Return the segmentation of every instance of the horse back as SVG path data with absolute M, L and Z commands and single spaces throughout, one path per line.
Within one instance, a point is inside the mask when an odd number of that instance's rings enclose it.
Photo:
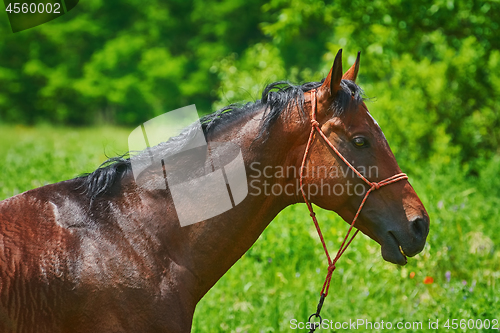
M 141 200 L 135 195 L 129 194 L 136 205 L 120 204 L 121 196 L 112 201 L 104 199 L 93 201 L 79 190 L 80 180 L 75 179 L 31 190 L 0 202 L 0 333 L 34 332 L 38 333 L 87 332 L 177 332 L 189 329 L 174 329 L 180 316 L 193 316 L 176 306 L 182 302 L 172 283 L 172 272 L 179 269 L 172 261 L 154 255 L 153 250 L 158 242 L 152 232 L 135 227 L 149 207 L 140 207 Z M 152 216 L 146 215 L 146 226 L 151 226 Z
M 60 322 L 65 313 L 72 308 L 72 291 L 78 279 L 74 274 L 79 270 L 76 266 L 80 245 L 79 238 L 69 225 L 63 225 L 62 221 L 78 224 L 78 218 L 73 215 L 70 219 L 71 212 L 65 208 L 64 201 L 68 202 L 70 197 L 68 190 L 70 181 L 43 187 L 26 192 L 0 202 L 0 331 L 5 332 L 60 331 L 52 327 L 53 323 Z

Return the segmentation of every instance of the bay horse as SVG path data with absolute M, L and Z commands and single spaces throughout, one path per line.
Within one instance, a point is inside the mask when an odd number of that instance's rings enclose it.
M 294 85 L 283 82 L 271 83 L 263 92 L 261 100 L 241 106 L 231 105 L 201 119 L 206 142 L 235 142 L 241 149 L 249 181 L 261 180 L 288 189 L 288 194 L 251 193 L 232 209 L 205 221 L 181 227 L 177 218 L 170 191 L 146 186 L 138 186 L 134 179 L 129 158 L 115 158 L 88 175 L 31 190 L 0 202 L 0 332 L 35 333 L 189 332 L 197 303 L 236 261 L 247 251 L 277 214 L 289 205 L 304 202 L 295 175 L 265 178 L 265 173 L 253 174 L 248 171 L 252 163 L 272 168 L 289 167 L 299 170 L 307 145 L 310 149 L 306 166 L 346 167 L 319 136 L 314 136 L 311 143 L 307 144 L 311 128 L 312 94 L 314 90 L 317 125 L 333 145 L 357 168 L 376 166 L 379 172 L 370 180 L 378 181 L 401 172 L 381 129 L 368 111 L 362 96 L 362 91 L 355 83 L 359 67 L 359 54 L 353 66 L 343 75 L 340 50 L 328 75 L 323 81 Z M 405 265 L 407 256 L 414 256 L 423 249 L 429 229 L 428 213 L 407 179 L 372 192 L 355 224 L 357 228 L 381 245 L 382 257 L 389 262 Z M 347 193 L 311 193 L 308 199 L 322 208 L 335 211 L 347 222 L 352 220 L 362 199 L 360 195 Z M 304 174 L 304 187 L 315 184 L 319 186 L 367 186 L 355 175 L 349 173 L 341 177 L 325 177 L 320 172 Z M 171 142 L 158 145 L 156 149 L 168 150 L 190 138 L 186 131 Z M 149 183 L 164 182 L 162 176 L 151 173 Z

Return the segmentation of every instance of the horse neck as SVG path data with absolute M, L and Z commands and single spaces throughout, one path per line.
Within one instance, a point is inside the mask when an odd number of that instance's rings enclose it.
M 170 214 L 168 223 L 167 242 L 180 245 L 174 249 L 170 247 L 169 252 L 175 259 L 176 263 L 186 268 L 194 277 L 195 303 L 199 300 L 215 283 L 251 246 L 255 242 L 266 227 L 279 212 L 287 206 L 299 201 L 299 196 L 267 195 L 262 191 L 258 194 L 249 187 L 249 193 L 243 201 L 231 209 L 208 220 L 180 228 L 179 221 Z M 269 185 L 278 184 L 282 187 L 284 182 L 290 182 L 294 186 L 299 184 L 297 179 L 280 179 L 265 177 L 262 173 L 259 177 L 250 179 L 251 164 L 260 166 L 261 170 L 265 167 L 272 170 L 289 165 L 298 169 L 307 137 L 307 129 L 304 135 L 298 135 L 297 131 L 303 126 L 302 122 L 288 115 L 286 123 L 282 121 L 283 116 L 274 124 L 266 141 L 254 141 L 258 134 L 264 109 L 257 112 L 231 124 L 229 132 L 221 131 L 210 140 L 222 142 L 231 141 L 240 147 L 245 164 L 248 180 L 254 180 L 267 181 Z M 173 203 L 169 201 L 170 209 L 174 208 Z M 301 144 L 297 145 L 297 141 L 305 141 Z M 297 193 L 295 188 L 292 193 Z

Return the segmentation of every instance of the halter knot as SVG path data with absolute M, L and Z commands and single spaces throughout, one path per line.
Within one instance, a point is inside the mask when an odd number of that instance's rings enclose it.
M 317 120 L 313 119 L 311 121 L 312 127 L 319 127 L 319 122 Z
M 331 276 L 333 272 L 336 268 L 335 264 L 332 264 L 328 266 L 328 275 L 330 275 Z
M 380 184 L 376 182 L 372 182 L 372 189 L 377 190 L 380 188 Z
M 311 211 L 310 216 L 314 218 L 316 215 L 313 211 L 312 213 Z

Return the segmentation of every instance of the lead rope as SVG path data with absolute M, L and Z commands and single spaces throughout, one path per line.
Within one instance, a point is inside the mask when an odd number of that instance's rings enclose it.
M 311 104 L 312 108 L 311 115 L 311 123 L 312 127 L 306 147 L 300 170 L 300 188 L 301 192 L 317 231 L 328 261 L 328 271 L 320 295 L 320 299 L 315 313 L 308 317 L 308 321 L 311 325 L 310 333 L 315 331 L 322 321 L 320 314 L 324 301 L 328 293 L 333 272 L 334 272 L 336 263 L 356 236 L 360 230 L 355 231 L 351 238 L 347 241 L 357 219 L 370 193 L 382 187 L 409 178 L 405 173 L 400 173 L 378 182 L 371 182 L 362 175 L 355 167 L 350 164 L 330 141 L 322 131 L 316 118 L 316 88 L 311 91 Z M 327 144 L 344 162 L 350 169 L 370 187 L 366 193 L 356 213 L 344 239 L 334 259 L 332 260 L 329 253 L 322 233 L 311 203 L 307 200 L 307 196 L 303 188 L 303 181 L 305 164 L 316 132 L 320 133 L 319 134 Z M 311 322 L 312 317 L 319 318 L 319 322 Z

